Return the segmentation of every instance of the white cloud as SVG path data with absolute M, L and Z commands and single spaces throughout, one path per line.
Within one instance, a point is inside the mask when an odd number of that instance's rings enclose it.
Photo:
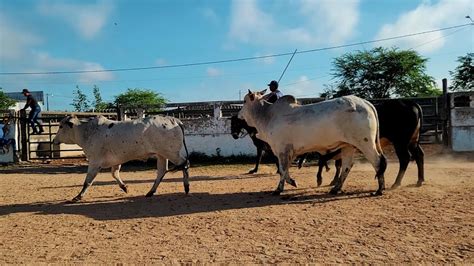
M 86 39 L 92 39 L 99 33 L 106 23 L 113 9 L 112 2 L 110 1 L 100 1 L 95 4 L 77 4 L 69 2 L 59 1 L 42 1 L 38 7 L 40 13 L 46 16 L 57 17 L 69 23 L 79 34 L 81 36 Z
M 51 57 L 48 53 L 42 52 L 33 52 L 30 57 L 31 66 L 29 69 L 25 69 L 24 72 L 37 72 L 60 71 L 87 71 L 104 70 L 103 66 L 97 63 L 77 60 L 65 58 L 59 58 Z M 113 80 L 113 75 L 109 72 L 91 72 L 87 73 L 74 74 L 76 82 L 87 83 L 93 83 L 98 81 L 102 81 Z M 41 78 L 42 80 L 51 78 L 52 79 L 57 80 L 57 76 L 45 75 L 35 75 L 29 77 L 37 78 Z
M 15 23 L 11 23 L 10 20 L 0 13 L 0 60 L 14 60 L 20 58 L 24 54 L 24 50 L 31 46 L 42 42 L 41 38 L 22 29 L 18 27 L 14 27 Z
M 275 57 L 266 57 L 264 58 L 258 59 L 257 61 L 262 63 L 266 65 L 270 65 L 274 63 L 275 63 Z M 258 57 L 265 56 L 265 54 L 261 54 L 257 53 L 256 55 L 255 53 L 255 57 Z
M 163 66 L 167 65 L 167 61 L 166 60 L 162 58 L 159 58 L 155 60 L 155 64 L 158 66 Z
M 416 8 L 399 16 L 398 20 L 395 23 L 383 25 L 375 38 L 378 39 L 402 35 L 409 33 L 420 32 L 458 24 L 466 23 L 465 14 L 472 13 L 473 9 L 472 0 L 441 0 L 435 4 L 428 1 L 424 1 Z M 438 32 L 384 42 L 382 43 L 387 46 L 398 46 L 405 49 L 415 48 L 421 52 L 432 52 L 444 46 L 446 40 L 442 37 L 450 31 Z
M 97 63 L 67 58 L 57 58 L 44 51 L 35 50 L 35 46 L 41 43 L 42 40 L 35 34 L 21 28 L 15 20 L 8 19 L 0 13 L 0 36 L 6 36 L 3 34 L 8 34 L 9 38 L 1 38 L 0 45 L 0 58 L 2 62 L 2 71 L 9 72 L 40 72 L 63 71 L 90 70 L 104 70 L 103 66 Z M 96 73 L 86 73 L 70 75 L 35 75 L 13 76 L 5 75 L 0 77 L 0 83 L 7 89 L 16 89 L 20 87 L 33 86 L 39 86 L 50 83 L 65 82 L 69 83 L 84 82 L 95 82 L 115 79 L 111 72 L 98 72 Z
M 313 45 L 319 43 L 335 44 L 344 42 L 347 38 L 351 37 L 359 20 L 359 0 L 353 0 L 339 1 L 323 0 L 318 1 L 308 0 L 287 1 L 285 13 L 297 12 L 293 15 L 300 17 L 302 22 L 298 25 L 291 27 L 279 24 L 278 19 L 273 17 L 270 12 L 264 12 L 259 8 L 257 0 L 233 0 L 231 8 L 231 18 L 229 36 L 232 40 L 245 43 L 275 45 L 283 43 L 286 44 L 294 44 Z M 297 4 L 296 8 L 291 7 L 292 4 Z
M 220 20 L 219 19 L 217 15 L 213 9 L 207 7 L 199 9 L 199 11 L 203 17 L 214 23 L 216 23 Z
M 219 75 L 221 75 L 221 71 L 219 69 L 211 67 L 208 67 L 206 70 L 207 75 L 211 77 L 221 76 Z
M 38 53 L 36 56 L 36 61 L 37 65 L 42 71 L 49 70 L 53 71 L 58 69 L 67 71 L 68 70 L 74 71 L 79 70 L 81 71 L 104 70 L 104 69 L 100 64 L 92 62 L 82 61 L 72 59 L 60 58 L 52 58 L 49 54 L 45 53 Z M 91 72 L 85 73 L 78 74 L 78 81 L 87 83 L 89 82 L 100 81 L 113 80 L 113 75 L 109 72 Z
M 295 81 L 292 82 L 287 85 L 282 84 L 281 87 L 282 92 L 286 95 L 286 94 L 293 95 L 297 98 L 318 97 L 319 97 L 319 95 L 322 90 L 317 86 L 315 82 L 311 80 L 306 76 L 302 76 L 298 77 Z
M 266 37 L 261 35 L 265 35 L 268 37 L 271 32 L 269 32 L 270 29 L 276 27 L 272 17 L 259 10 L 255 0 L 242 1 L 236 0 L 232 2 L 231 13 L 231 21 L 230 36 L 243 42 L 249 42 L 252 40 L 257 39 L 257 41 L 265 41 Z
M 344 42 L 348 37 L 352 36 L 355 28 L 359 20 L 358 0 L 346 0 L 342 1 L 326 0 L 321 0 L 317 1 L 313 0 L 301 0 L 301 13 L 306 16 L 311 24 L 308 26 L 312 29 L 309 30 L 311 35 L 316 35 L 316 38 L 323 39 L 327 38 L 328 43 L 335 44 Z

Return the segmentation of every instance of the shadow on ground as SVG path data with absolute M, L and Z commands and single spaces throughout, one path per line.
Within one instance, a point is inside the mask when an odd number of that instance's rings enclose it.
M 82 215 L 97 220 L 116 220 L 155 217 L 165 217 L 230 210 L 253 208 L 276 205 L 295 204 L 321 204 L 334 201 L 360 198 L 371 197 L 369 191 L 358 191 L 335 196 L 324 193 L 308 195 L 301 191 L 284 196 L 274 196 L 267 192 L 242 192 L 222 194 L 198 193 L 192 193 L 188 195 L 181 193 L 165 194 L 161 195 L 159 194 L 149 198 L 143 196 L 133 197 L 126 197 L 94 201 L 94 199 L 87 199 L 83 202 L 79 203 L 71 204 L 64 202 L 45 202 L 7 205 L 0 206 L 0 217 L 11 214 L 20 213 L 35 213 L 39 215 L 54 215 L 61 214 Z
M 248 179 L 261 178 L 265 177 L 272 176 L 271 174 L 253 174 L 251 175 L 238 175 L 216 176 L 190 176 L 189 179 L 190 182 L 212 181 L 219 181 L 236 179 L 243 180 Z M 122 180 L 126 185 L 133 184 L 148 184 L 152 185 L 155 180 L 155 176 L 151 175 L 146 179 L 141 179 L 127 180 L 126 175 L 121 175 Z M 106 186 L 117 185 L 117 183 L 114 179 L 109 181 L 94 181 L 93 186 Z M 42 187 L 38 189 L 53 189 L 72 188 L 76 187 L 81 188 L 83 187 L 83 183 L 79 183 L 75 185 L 60 186 L 48 187 Z M 183 182 L 182 177 L 169 177 L 165 176 L 161 183 Z M 109 177 L 112 179 L 112 176 Z M 84 178 L 85 180 L 85 173 Z

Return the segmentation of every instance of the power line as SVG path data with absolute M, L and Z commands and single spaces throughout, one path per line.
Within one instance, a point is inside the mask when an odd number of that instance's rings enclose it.
M 411 50 L 415 50 L 413 49 L 418 48 L 420 47 L 428 44 L 439 40 L 445 38 L 458 32 L 467 29 L 465 28 L 460 28 L 456 30 L 443 36 L 441 36 L 437 38 L 433 39 L 418 45 L 411 48 L 409 49 Z
M 465 30 L 465 28 L 458 28 L 458 29 L 452 32 L 445 35 L 428 41 L 416 46 L 410 48 L 409 50 L 413 50 L 414 49 L 439 40 L 445 38 L 463 30 Z M 291 83 L 286 84 L 283 86 L 287 86 L 292 87 L 292 85 L 298 84 L 304 82 L 309 82 L 307 81 L 323 78 L 330 76 L 329 74 L 327 75 L 326 75 L 309 79 L 298 81 Z M 318 93 L 312 93 L 314 94 L 299 95 L 294 97 L 300 97 L 298 98 L 316 95 L 320 94 Z
M 65 71 L 56 71 L 34 72 L 0 72 L 0 75 L 45 75 L 68 74 L 98 73 L 109 72 L 134 71 L 144 70 L 159 69 L 172 68 L 187 67 L 205 65 L 228 63 L 233 62 L 246 61 L 291 55 L 295 52 L 288 52 L 286 53 L 274 54 L 261 56 L 249 57 L 211 61 L 190 63 L 170 65 L 142 67 L 126 68 L 105 69 L 99 70 L 87 70 Z M 448 27 L 420 32 L 373 40 L 327 47 L 313 49 L 296 52 L 298 54 L 316 52 L 349 47 L 392 40 L 422 35 L 430 33 L 437 32 L 474 25 L 474 23 L 468 23 L 464 24 Z

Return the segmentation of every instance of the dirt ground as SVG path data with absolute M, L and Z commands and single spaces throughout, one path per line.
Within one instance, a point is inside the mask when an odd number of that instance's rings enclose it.
M 286 191 L 280 196 L 272 196 L 267 192 L 276 188 L 278 180 L 273 164 L 263 165 L 259 174 L 244 175 L 253 165 L 223 165 L 195 167 L 190 170 L 191 194 L 185 196 L 180 173 L 168 174 L 152 199 L 143 197 L 153 184 L 154 170 L 124 166 L 122 177 L 129 187 L 129 194 L 122 193 L 108 172 L 101 173 L 81 203 L 73 204 L 64 203 L 80 191 L 85 176 L 86 166 L 58 165 L 36 165 L 0 168 L 0 264 L 35 263 L 124 263 L 128 264 L 175 263 L 361 263 L 441 263 L 474 264 L 474 164 L 472 159 L 454 159 L 444 156 L 426 158 L 426 183 L 420 188 L 412 186 L 416 183 L 416 166 L 411 162 L 401 188 L 387 191 L 380 197 L 369 196 L 377 187 L 373 169 L 368 164 L 356 163 L 343 188 L 346 194 L 332 196 L 327 194 L 334 167 L 327 173 L 322 187 L 315 187 L 315 166 L 299 169 L 292 167 L 290 171 L 298 183 L 298 188 L 286 186 Z M 390 159 L 386 177 L 387 188 L 393 183 L 398 167 L 398 162 Z

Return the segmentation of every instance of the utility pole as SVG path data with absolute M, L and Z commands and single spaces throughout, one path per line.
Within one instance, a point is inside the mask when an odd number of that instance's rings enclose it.
M 49 96 L 53 96 L 53 94 L 46 93 L 46 108 L 48 112 L 49 110 Z

